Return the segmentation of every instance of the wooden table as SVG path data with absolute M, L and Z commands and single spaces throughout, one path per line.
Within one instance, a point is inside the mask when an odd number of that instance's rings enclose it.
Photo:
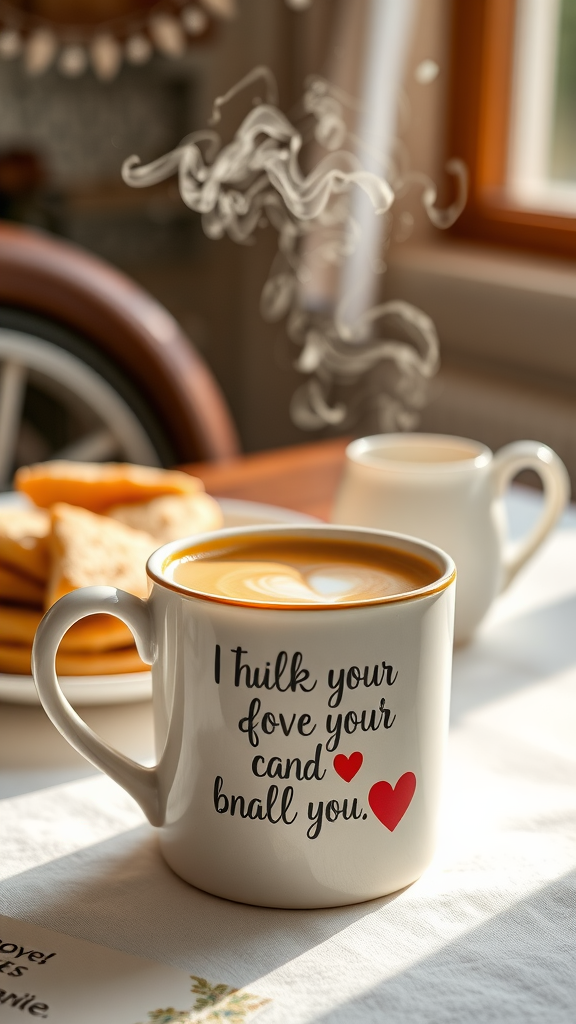
M 344 464 L 344 452 L 350 438 L 339 438 L 326 441 L 245 455 L 218 462 L 190 464 L 183 468 L 202 479 L 208 492 L 217 497 L 225 497 L 256 501 L 293 509 L 328 520 L 331 508 Z

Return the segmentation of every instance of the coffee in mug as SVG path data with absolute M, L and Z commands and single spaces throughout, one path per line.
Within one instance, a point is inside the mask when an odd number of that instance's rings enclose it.
M 327 526 L 240 528 L 169 544 L 154 553 L 146 566 L 152 590 L 146 602 L 111 587 L 93 587 L 67 594 L 49 610 L 38 629 L 33 652 L 33 671 L 40 699 L 55 725 L 76 749 L 130 792 L 159 831 L 162 854 L 175 872 L 195 886 L 231 900 L 272 907 L 307 908 L 336 906 L 367 900 L 392 892 L 414 881 L 429 863 L 435 846 L 450 689 L 455 568 L 448 554 L 425 542 L 381 531 Z M 144 768 L 109 747 L 80 720 L 63 696 L 55 671 L 55 655 L 63 634 L 77 619 L 99 612 L 112 613 L 130 626 L 142 658 L 152 665 L 156 766 Z
M 344 540 L 304 538 L 298 542 L 291 538 L 270 540 L 265 537 L 243 536 L 235 541 L 214 539 L 180 553 L 163 567 L 166 578 L 200 597 L 272 608 L 292 607 L 330 608 L 334 606 L 352 606 L 381 601 L 385 597 L 406 594 L 430 585 L 437 577 L 437 566 L 415 554 L 368 544 L 362 545 Z
M 532 441 L 513 442 L 494 454 L 484 445 L 474 440 L 446 435 L 398 433 L 377 435 L 356 440 L 347 447 L 345 468 L 332 513 L 332 522 L 398 531 L 420 537 L 443 548 L 454 558 L 458 573 L 455 625 L 455 642 L 462 643 L 469 641 L 494 599 L 510 582 L 543 541 L 565 508 L 570 492 L 568 473 L 558 456 L 546 445 Z M 540 475 L 544 488 L 544 504 L 538 521 L 520 543 L 511 543 L 507 537 L 503 494 L 515 476 L 523 469 L 533 469 Z

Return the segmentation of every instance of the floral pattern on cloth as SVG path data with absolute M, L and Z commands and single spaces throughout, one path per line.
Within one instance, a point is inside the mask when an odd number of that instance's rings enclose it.
M 197 996 L 194 1005 L 188 1010 L 178 1010 L 172 1007 L 149 1011 L 146 1024 L 195 1024 L 202 1021 L 211 1024 L 224 1021 L 232 1024 L 243 1024 L 269 1003 L 270 999 L 257 996 L 244 990 L 240 990 L 221 983 L 213 985 L 205 979 L 192 975 L 191 979 L 192 983 L 191 992 Z

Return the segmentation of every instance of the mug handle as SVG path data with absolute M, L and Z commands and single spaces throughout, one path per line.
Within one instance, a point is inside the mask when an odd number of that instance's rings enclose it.
M 508 542 L 504 550 L 503 559 L 503 573 L 501 591 L 507 587 L 519 570 L 537 549 L 560 517 L 570 497 L 570 481 L 566 468 L 561 460 L 552 449 L 542 443 L 526 440 L 509 444 L 500 449 L 494 457 L 491 468 L 495 497 L 501 497 L 513 478 L 523 469 L 532 469 L 540 476 L 544 489 L 544 507 L 538 520 L 526 536 L 516 543 Z
M 112 748 L 89 728 L 72 708 L 61 689 L 55 667 L 56 652 L 66 631 L 78 620 L 95 613 L 106 613 L 122 620 L 133 633 L 139 655 L 146 664 L 153 664 L 156 651 L 152 624 L 147 603 L 132 595 L 109 586 L 93 586 L 71 592 L 56 602 L 44 616 L 37 630 L 32 649 L 32 671 L 40 701 L 55 726 L 74 748 L 95 766 L 106 773 L 136 800 L 153 826 L 163 824 L 158 779 L 156 768 L 146 768 Z

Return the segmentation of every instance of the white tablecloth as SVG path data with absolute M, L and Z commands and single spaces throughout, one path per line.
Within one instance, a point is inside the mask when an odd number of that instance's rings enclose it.
M 495 606 L 473 645 L 456 653 L 442 839 L 433 865 L 417 883 L 393 896 L 355 907 L 318 911 L 277 911 L 232 904 L 191 888 L 164 866 L 153 832 L 132 800 L 106 778 L 95 774 L 58 737 L 39 709 L 0 707 L 0 757 L 5 798 L 0 802 L 0 912 L 238 985 L 274 999 L 261 1018 L 270 1024 L 381 1022 L 385 1024 L 509 1024 L 573 1024 L 576 1019 L 575 869 L 576 514 L 572 510 L 536 557 Z M 85 718 L 132 755 L 151 757 L 150 708 L 141 706 L 85 710 Z M 530 515 L 537 498 L 519 493 L 511 508 L 518 523 Z

